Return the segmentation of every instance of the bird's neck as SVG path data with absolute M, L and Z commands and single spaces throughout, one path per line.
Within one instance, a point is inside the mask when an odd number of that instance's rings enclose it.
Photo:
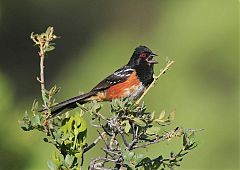
M 134 67 L 136 71 L 137 75 L 142 83 L 146 86 L 150 85 L 153 80 L 153 75 L 154 71 L 153 69 L 153 65 L 143 64 L 138 65 L 134 66 Z

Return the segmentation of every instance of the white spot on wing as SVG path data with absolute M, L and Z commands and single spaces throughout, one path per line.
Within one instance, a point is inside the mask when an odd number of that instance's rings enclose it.
M 123 69 L 114 73 L 114 75 L 118 76 L 123 77 L 127 75 L 131 75 L 129 74 L 125 74 L 130 71 L 135 71 L 133 69 L 129 68 L 127 69 Z

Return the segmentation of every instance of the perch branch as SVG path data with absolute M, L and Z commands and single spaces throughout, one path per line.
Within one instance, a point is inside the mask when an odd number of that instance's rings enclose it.
M 143 98 L 148 92 L 155 84 L 156 82 L 160 77 L 161 76 L 168 70 L 175 61 L 168 61 L 166 65 L 160 72 L 157 76 L 154 76 L 154 80 L 153 81 L 145 91 L 142 95 L 136 102 L 136 104 L 139 104 L 140 102 Z

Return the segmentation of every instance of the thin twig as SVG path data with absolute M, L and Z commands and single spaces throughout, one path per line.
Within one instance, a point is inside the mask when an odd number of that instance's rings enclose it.
M 134 145 L 138 142 L 138 139 L 136 138 L 133 140 L 132 140 L 131 144 L 130 142 L 128 148 L 126 149 L 131 150 Z
M 116 162 L 119 160 L 115 160 L 107 158 L 97 157 L 99 158 L 96 158 L 90 162 L 89 170 L 98 170 L 96 169 L 103 170 L 109 170 L 111 169 L 105 168 L 103 166 L 104 162 Z M 102 162 L 97 162 L 99 161 L 104 161 Z
M 112 132 L 113 135 L 112 136 L 109 143 L 109 146 L 107 145 L 105 146 L 110 148 L 108 149 L 111 149 L 112 151 L 113 147 L 114 143 L 115 145 L 114 141 L 117 139 L 115 139 L 116 135 L 116 133 Z
M 42 49 L 42 45 L 40 45 L 40 50 L 39 54 L 40 58 L 40 81 L 39 81 L 41 86 L 41 90 L 42 94 L 45 94 L 46 91 L 45 86 L 44 70 L 44 62 L 45 56 Z M 43 100 L 44 102 L 44 107 L 47 108 L 47 104 L 45 100 Z
M 93 148 L 95 145 L 96 147 L 96 145 L 102 138 L 103 140 L 106 134 L 106 132 L 102 132 L 93 142 L 93 143 L 88 146 L 85 148 L 84 147 L 83 153 L 85 153 L 89 150 Z
M 97 130 L 98 133 L 100 137 L 101 136 L 102 139 L 106 146 L 108 146 L 106 141 L 104 137 L 105 137 L 107 133 L 105 131 L 101 133 L 99 132 L 101 131 Z M 105 133 L 104 134 L 104 135 L 101 134 Z
M 43 96 L 44 109 L 47 109 L 44 112 L 44 127 L 46 131 L 47 132 L 48 132 L 48 128 L 46 127 L 48 127 L 47 116 L 48 112 L 47 114 L 48 106 L 46 100 L 44 100 L 44 97 L 46 92 L 45 85 L 44 70 L 44 62 L 45 56 L 42 48 L 44 47 L 40 44 L 40 50 L 39 54 L 40 58 L 40 80 L 39 80 L 41 88 L 42 98 Z
M 119 132 L 126 147 L 127 147 L 128 149 L 129 145 L 125 137 L 124 133 L 120 128 L 118 125 L 116 127 L 118 132 Z
M 121 154 L 117 152 L 120 152 L 118 151 L 116 152 L 115 150 L 115 152 L 110 150 L 106 148 L 103 148 L 104 151 L 108 153 L 115 154 L 113 155 L 121 156 Z
M 201 131 L 204 129 L 188 129 L 176 128 L 175 130 L 168 132 L 167 132 L 163 135 L 158 137 L 157 139 L 150 141 L 147 143 L 141 145 L 133 146 L 132 145 L 131 149 L 141 148 L 145 148 L 147 146 L 157 143 L 161 141 L 167 140 L 171 140 L 173 137 L 182 136 L 184 133 L 184 131 L 191 132 Z
M 138 148 L 145 148 L 145 147 L 153 144 L 158 143 L 165 140 L 171 140 L 172 138 L 182 136 L 184 134 L 184 130 L 183 128 L 179 128 L 177 127 L 176 129 L 169 132 L 167 132 L 161 136 L 158 137 L 154 140 L 150 141 L 147 143 L 142 144 L 142 145 L 133 146 L 132 145 L 131 150 Z M 190 130 L 193 131 L 193 129 Z
M 164 140 L 166 139 L 162 136 L 161 138 L 160 136 L 160 138 L 153 141 L 148 142 L 150 143 L 141 144 L 143 145 L 132 146 L 131 149 L 141 148 L 145 148 L 146 146 L 154 144 Z
M 136 102 L 136 104 L 139 104 L 140 102 L 143 98 L 148 92 L 150 89 L 151 88 L 153 87 L 156 82 L 160 77 L 162 75 L 168 70 L 175 61 L 168 61 L 165 67 L 163 67 L 165 68 L 161 70 L 158 76 L 154 76 L 154 80 L 153 81 L 145 91 L 142 95 Z

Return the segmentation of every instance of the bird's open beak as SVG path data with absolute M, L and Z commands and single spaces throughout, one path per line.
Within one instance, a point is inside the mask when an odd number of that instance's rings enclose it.
M 156 55 L 158 54 L 153 53 L 152 52 L 146 60 L 149 64 L 156 64 L 159 63 L 152 58 L 159 55 Z

